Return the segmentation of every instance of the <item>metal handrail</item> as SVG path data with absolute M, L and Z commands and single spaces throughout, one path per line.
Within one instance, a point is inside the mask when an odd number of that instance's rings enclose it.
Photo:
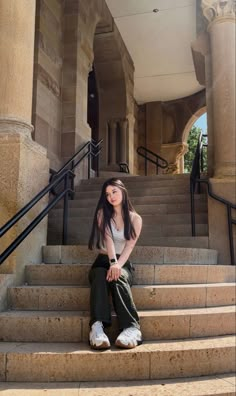
M 101 150 L 100 146 L 103 140 L 100 140 L 96 145 L 94 141 L 88 142 L 57 172 L 53 171 L 52 177 L 48 185 L 44 188 L 34 197 L 7 222 L 0 229 L 0 238 L 4 235 L 47 194 L 51 192 L 55 195 L 51 201 L 48 204 L 38 215 L 15 239 L 0 255 L 0 266 L 6 259 L 20 244 L 31 232 L 60 200 L 64 197 L 63 216 L 63 222 L 62 243 L 66 245 L 67 241 L 68 208 L 68 202 L 69 198 L 75 191 L 69 187 L 69 181 L 74 179 L 75 175 L 73 171 L 86 156 L 88 157 L 88 162 L 89 166 L 88 173 L 88 177 L 90 177 L 90 167 L 91 163 L 90 158 L 92 156 L 97 158 Z M 63 182 L 64 181 L 63 189 L 59 194 L 55 193 L 55 188 Z M 88 148 L 87 152 L 83 154 L 81 158 L 74 163 L 75 158 L 86 148 Z M 66 168 L 70 165 L 71 169 Z
M 191 218 L 192 232 L 192 236 L 196 236 L 195 213 L 195 206 L 194 195 L 197 184 L 198 186 L 198 194 L 200 191 L 200 184 L 202 183 L 207 185 L 207 189 L 208 195 L 212 198 L 225 205 L 227 209 L 228 230 L 229 238 L 229 243 L 231 263 L 232 265 L 236 265 L 234 248 L 233 237 L 233 230 L 232 228 L 233 224 L 236 225 L 236 219 L 233 218 L 232 211 L 236 209 L 236 205 L 229 201 L 217 195 L 212 191 L 212 187 L 208 179 L 201 179 L 201 172 L 203 169 L 203 147 L 206 147 L 208 145 L 203 143 L 203 137 L 205 136 L 200 133 L 199 136 L 198 143 L 196 148 L 195 155 L 193 162 L 192 170 L 190 176 L 190 187 L 191 209 Z
M 137 153 L 145 159 L 145 174 L 147 177 L 147 161 L 148 161 L 156 165 L 156 174 L 158 174 L 158 169 L 159 167 L 163 169 L 164 169 L 168 168 L 169 164 L 168 163 L 164 158 L 150 150 L 143 146 L 139 146 L 137 149 Z M 154 156 L 155 160 L 149 157 L 147 154 L 152 154 L 150 155 Z M 144 152 L 144 153 L 142 152 L 143 150 Z M 165 164 L 162 164 L 163 163 Z

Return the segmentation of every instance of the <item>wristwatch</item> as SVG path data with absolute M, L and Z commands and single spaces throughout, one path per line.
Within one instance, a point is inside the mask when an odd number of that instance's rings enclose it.
M 115 258 L 113 258 L 109 260 L 110 262 L 110 266 L 111 266 L 117 263 L 117 259 Z

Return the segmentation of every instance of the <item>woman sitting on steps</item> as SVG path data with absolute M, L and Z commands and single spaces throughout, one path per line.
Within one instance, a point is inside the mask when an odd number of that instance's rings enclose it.
M 111 178 L 104 183 L 102 188 L 101 195 L 96 208 L 91 235 L 89 241 L 89 247 L 91 250 L 96 242 L 99 253 L 89 272 L 89 279 L 91 287 L 90 300 L 90 316 L 91 314 L 89 340 L 92 348 L 97 349 L 105 349 L 110 347 L 110 342 L 106 334 L 104 333 L 103 328 L 111 325 L 111 312 L 109 300 L 109 293 L 111 293 L 114 308 L 117 316 L 120 333 L 115 342 L 115 346 L 123 348 L 133 348 L 142 343 L 142 338 L 137 311 L 133 300 L 131 291 L 133 266 L 128 259 L 136 243 L 141 231 L 142 225 L 142 219 L 135 211 L 129 200 L 127 191 L 123 183 L 119 179 Z

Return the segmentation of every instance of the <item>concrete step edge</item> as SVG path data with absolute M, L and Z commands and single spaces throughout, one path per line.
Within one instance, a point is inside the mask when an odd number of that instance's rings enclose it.
M 130 396 L 131 394 L 137 396 L 142 394 L 142 396 L 148 396 L 152 395 L 157 396 L 185 395 L 192 396 L 235 396 L 235 378 L 234 374 L 226 374 L 211 376 L 165 380 L 151 380 L 117 381 L 113 381 L 110 387 L 107 382 L 101 381 L 97 382 L 93 381 L 89 382 L 57 383 L 53 382 L 49 383 L 26 383 L 18 382 L 12 383 L 8 382 L 6 391 L 6 383 L 0 381 L 0 392 L 3 391 L 5 396 L 12 396 L 14 391 L 14 396 L 30 396 L 39 395 L 39 392 L 46 392 L 50 395 L 51 390 L 54 394 L 55 388 L 57 391 L 57 396 L 75 396 L 75 391 L 81 392 L 85 391 L 87 396 L 105 395 L 106 393 L 115 396 Z
M 219 336 L 185 340 L 167 341 L 146 341 L 134 350 L 119 350 L 114 347 L 104 352 L 91 350 L 87 343 L 0 343 L 0 355 L 2 368 L 0 380 L 5 381 L 51 382 L 60 381 L 102 381 L 148 379 L 174 378 L 231 373 L 235 371 L 235 336 Z

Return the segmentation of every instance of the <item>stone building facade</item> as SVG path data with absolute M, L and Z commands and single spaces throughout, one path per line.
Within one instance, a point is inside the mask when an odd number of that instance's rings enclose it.
M 155 151 L 167 159 L 170 165 L 168 173 L 183 172 L 183 156 L 187 150 L 186 141 L 192 125 L 199 115 L 207 109 L 209 145 L 208 151 L 209 163 L 209 173 L 214 191 L 225 198 L 235 202 L 235 1 L 207 0 L 197 1 L 197 15 L 198 37 L 192 45 L 192 50 L 197 79 L 203 87 L 202 91 L 189 97 L 167 102 L 155 102 L 138 105 L 134 98 L 134 64 L 104 0 L 0 0 L 0 196 L 1 225 L 48 183 L 49 168 L 57 169 L 86 142 L 91 139 L 103 139 L 103 148 L 101 156 L 101 169 L 105 171 L 117 171 L 119 162 L 128 162 L 131 174 L 144 174 L 143 160 L 138 158 L 136 150 L 140 144 Z M 27 262 L 41 262 L 41 245 L 46 243 L 47 223 L 45 219 L 5 265 L 1 265 L 1 272 L 17 272 L 17 278 L 21 279 L 26 248 L 28 253 Z M 229 263 L 225 208 L 209 198 L 209 233 L 210 247 L 219 249 L 225 262 Z M 25 226 L 21 223 L 1 240 L 1 249 Z M 79 178 L 85 177 L 87 171 L 85 165 L 80 169 Z M 32 212 L 25 221 L 30 220 L 44 203 Z M 222 219 L 220 228 L 215 226 L 215 218 Z M 89 111 L 94 122 L 88 122 Z M 151 165 L 148 173 L 156 173 Z

